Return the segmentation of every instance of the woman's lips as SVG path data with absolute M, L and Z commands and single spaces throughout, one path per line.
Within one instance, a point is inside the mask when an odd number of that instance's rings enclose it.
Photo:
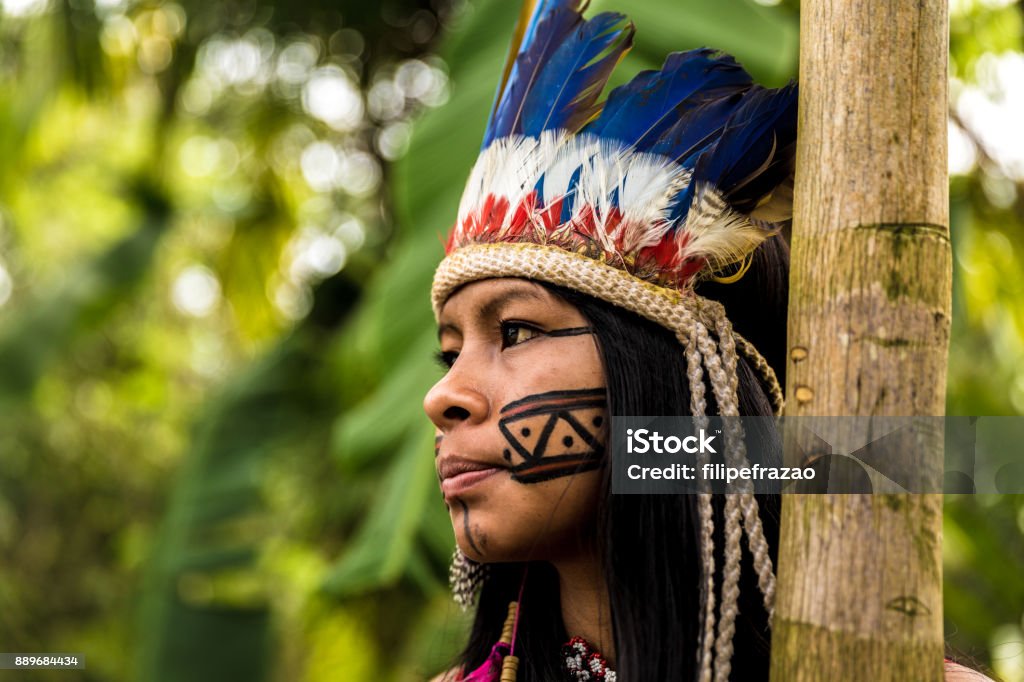
M 506 468 L 455 456 L 442 457 L 439 463 L 438 470 L 441 481 L 441 490 L 446 499 L 457 496 L 466 492 L 483 481 L 500 472 Z

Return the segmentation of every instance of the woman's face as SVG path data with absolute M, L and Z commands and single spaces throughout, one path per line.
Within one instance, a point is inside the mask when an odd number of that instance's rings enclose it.
M 486 562 L 543 559 L 554 560 L 568 552 L 579 552 L 581 539 L 590 536 L 599 489 L 599 469 L 603 464 L 607 422 L 604 373 L 590 324 L 576 308 L 534 282 L 518 279 L 490 279 L 467 284 L 450 297 L 443 308 L 439 320 L 440 349 L 448 373 L 425 395 L 424 408 L 437 428 L 436 464 L 442 492 L 451 517 L 459 548 L 472 559 Z

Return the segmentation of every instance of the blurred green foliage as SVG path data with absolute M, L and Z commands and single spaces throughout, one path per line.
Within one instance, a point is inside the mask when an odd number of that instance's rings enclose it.
M 474 160 L 518 4 L 499 0 L 390 0 L 385 3 L 158 0 L 1 0 L 0 5 L 0 546 L 0 651 L 83 651 L 87 671 L 34 674 L 38 680 L 415 680 L 441 669 L 458 648 L 466 622 L 446 597 L 445 574 L 453 538 L 429 460 L 432 436 L 419 399 L 440 373 L 429 360 L 436 344 L 427 291 L 466 173 Z M 949 395 L 950 414 L 1017 414 L 1024 411 L 1024 312 L 1021 271 L 1024 157 L 996 125 L 1013 119 L 1021 98 L 1022 10 L 1002 0 L 956 0 L 951 6 L 951 203 L 956 261 Z M 1024 681 L 1023 637 L 1024 506 L 1018 498 L 949 497 L 945 523 L 947 633 L 951 646 L 994 668 L 1007 682 Z M 617 72 L 618 83 L 672 51 L 707 44 L 734 53 L 762 81 L 776 86 L 796 75 L 798 8 L 791 0 L 770 7 L 743 0 L 644 0 L 631 6 L 596 0 L 593 8 L 627 10 L 639 29 L 636 47 Z

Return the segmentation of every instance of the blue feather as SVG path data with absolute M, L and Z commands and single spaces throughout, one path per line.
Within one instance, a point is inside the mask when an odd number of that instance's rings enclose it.
M 667 129 L 678 128 L 677 121 L 689 111 L 707 103 L 746 89 L 751 85 L 751 78 L 733 58 L 706 48 L 668 55 L 660 71 L 643 71 L 628 83 L 613 90 L 599 118 L 586 127 L 586 131 L 604 137 L 618 139 L 644 152 L 658 147 L 660 153 L 676 158 L 685 154 L 683 149 L 675 149 L 666 144 L 663 136 Z M 688 116 L 687 127 L 694 127 L 686 139 L 699 139 L 721 125 L 717 117 L 707 121 Z
M 565 128 L 574 134 L 601 109 L 597 99 L 615 65 L 632 44 L 633 24 L 618 28 L 624 16 L 605 12 L 585 22 L 581 13 L 585 3 L 580 0 L 549 0 L 538 5 L 523 35 L 521 46 L 487 127 L 482 148 L 486 148 L 496 139 L 514 134 L 537 135 L 546 129 Z
M 582 174 L 583 166 L 581 165 L 575 169 L 567 185 L 567 191 L 563 199 L 562 209 L 559 220 L 563 223 L 569 220 L 573 213 L 576 200 L 576 191 Z
M 649 147 L 647 151 L 671 157 L 682 166 L 692 168 L 701 154 L 716 142 L 728 120 L 741 101 L 741 92 L 732 95 L 709 101 L 687 111 L 676 121 L 661 133 L 656 143 Z
M 573 35 L 569 36 L 551 56 L 523 103 L 522 133 L 529 136 L 536 136 L 547 129 L 566 129 L 575 133 L 600 110 L 597 100 L 612 70 L 632 43 L 633 24 L 621 25 L 626 17 L 616 13 L 602 13 L 577 27 Z
M 581 0 L 539 0 L 534 10 L 530 21 L 524 31 L 520 44 L 520 46 L 533 44 L 541 18 L 547 13 L 558 7 L 562 7 L 580 13 L 582 13 Z
M 487 148 L 495 139 L 515 133 L 523 110 L 523 102 L 550 57 L 583 20 L 580 12 L 581 0 L 547 0 L 538 4 L 525 31 L 507 80 L 500 89 L 498 100 L 487 126 L 482 147 Z
M 792 83 L 784 88 L 771 90 L 756 85 L 748 91 L 723 128 L 720 137 L 696 159 L 690 185 L 676 198 L 672 218 L 680 218 L 685 216 L 697 190 L 705 184 L 713 185 L 735 209 L 749 213 L 763 197 L 784 181 L 792 172 L 793 154 L 796 136 L 797 86 Z
M 504 93 L 521 47 L 525 43 L 529 44 L 532 40 L 539 20 L 555 0 L 523 0 L 520 10 L 520 14 L 515 27 L 500 79 L 495 92 L 487 122 L 487 129 L 490 129 L 495 113 Z
M 702 160 L 697 169 L 702 176 L 713 179 L 720 190 L 727 193 L 759 168 L 778 143 L 775 138 L 781 134 L 785 143 L 795 138 L 796 90 L 795 85 L 777 90 L 769 90 L 758 87 L 748 93 L 741 105 L 728 122 L 712 154 Z
M 604 106 L 597 101 L 614 67 L 632 44 L 634 30 L 622 14 L 602 13 L 587 21 L 581 16 L 587 0 L 526 0 L 508 62 L 508 76 L 499 88 L 482 147 L 487 148 L 494 140 L 512 135 L 539 136 L 544 130 L 564 129 L 573 134 L 582 132 L 617 141 L 638 151 L 660 154 L 693 171 L 690 185 L 673 199 L 672 218 L 684 217 L 698 189 L 710 184 L 737 210 L 749 213 L 792 172 L 796 130 L 796 85 L 772 91 L 757 86 L 733 57 L 705 48 L 668 55 L 660 70 L 642 72 L 625 85 L 613 90 Z M 561 217 L 567 219 L 575 202 L 574 189 L 582 174 L 578 166 L 570 180 Z M 543 176 L 537 182 L 538 193 L 543 189 Z

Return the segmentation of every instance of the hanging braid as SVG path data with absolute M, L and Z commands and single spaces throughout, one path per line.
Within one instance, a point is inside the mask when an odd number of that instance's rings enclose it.
M 727 682 L 731 668 L 732 643 L 738 609 L 741 549 L 741 514 L 737 498 L 733 495 L 727 495 L 725 505 L 725 558 L 722 581 L 720 615 L 718 622 L 718 632 L 715 642 L 714 682 Z M 702 321 L 698 320 L 694 322 L 696 341 L 710 380 L 719 411 L 722 416 L 739 416 L 735 386 L 735 364 L 731 368 L 724 364 L 718 353 L 718 348 Z M 737 420 L 728 420 L 725 424 L 726 453 L 731 466 L 735 466 L 738 460 L 745 459 L 742 428 Z M 707 310 L 718 310 L 708 305 Z
M 749 548 L 754 560 L 754 567 L 759 579 L 759 587 L 763 595 L 765 608 L 769 616 L 769 624 L 772 620 L 774 608 L 775 576 L 758 509 L 758 504 L 751 491 L 752 483 L 742 479 L 738 482 L 743 490 L 738 496 L 743 516 L 744 529 L 747 535 Z M 723 311 L 716 314 L 715 323 L 719 341 L 719 347 L 728 382 L 728 389 L 731 395 L 738 396 L 738 383 L 736 346 L 731 327 Z M 743 452 L 744 456 L 740 463 L 745 465 L 745 446 L 740 438 L 733 451 L 739 460 L 738 453 Z M 781 401 L 781 390 L 772 390 L 773 407 L 776 393 Z M 779 389 L 778 385 L 774 384 L 770 388 Z M 777 407 L 780 412 L 782 407 L 781 402 Z
M 725 506 L 725 561 L 723 572 L 721 607 L 715 650 L 714 678 L 716 682 L 727 682 L 731 670 L 732 642 L 738 608 L 741 549 L 740 543 L 742 532 L 746 532 L 769 620 L 772 616 L 775 578 L 751 482 L 740 480 L 741 493 L 727 495 Z M 701 314 L 711 317 L 719 340 L 717 346 L 702 321 L 695 321 L 693 338 L 700 349 L 700 357 L 706 366 L 720 414 L 726 417 L 739 417 L 737 359 L 736 348 L 731 327 L 721 306 L 701 300 L 699 306 Z M 737 419 L 729 419 L 724 424 L 728 466 L 738 467 L 747 465 L 746 452 L 742 425 Z M 691 364 L 697 359 L 697 355 L 688 353 L 687 360 Z
M 714 582 L 715 564 L 713 551 L 714 535 L 714 515 L 711 493 L 702 492 L 697 495 L 700 520 L 700 551 L 703 576 L 703 625 L 698 659 L 699 671 L 699 682 L 710 682 L 711 677 L 715 622 L 715 599 Z M 703 366 L 697 341 L 699 332 L 696 325 L 691 329 L 688 337 L 677 331 L 677 337 L 685 350 L 690 391 L 690 408 L 697 428 L 702 429 L 707 427 L 705 390 Z M 708 458 L 708 454 L 702 451 L 698 455 L 698 465 L 702 467 Z M 703 481 L 703 487 L 707 489 L 707 484 Z

